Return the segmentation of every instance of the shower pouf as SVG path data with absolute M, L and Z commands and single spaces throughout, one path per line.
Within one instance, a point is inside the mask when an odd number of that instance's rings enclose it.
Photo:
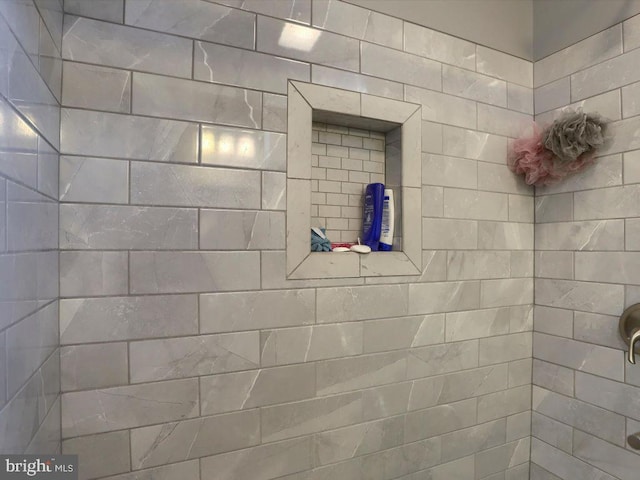
M 585 114 L 580 111 L 566 113 L 543 131 L 535 123 L 532 136 L 515 140 L 510 148 L 507 159 L 508 166 L 514 173 L 524 175 L 525 184 L 539 186 L 550 185 L 558 182 L 567 176 L 576 173 L 594 162 L 597 149 L 605 143 L 606 123 L 598 114 Z

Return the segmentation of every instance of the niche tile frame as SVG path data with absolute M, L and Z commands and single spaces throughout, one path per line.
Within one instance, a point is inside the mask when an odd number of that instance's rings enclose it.
M 421 275 L 422 270 L 421 181 L 422 177 L 421 146 L 421 105 L 357 92 L 296 81 L 288 81 L 287 185 L 286 220 L 287 224 L 286 247 L 287 279 L 343 278 L 381 276 Z M 344 115 L 352 117 L 360 117 L 374 129 L 376 125 L 399 125 L 401 129 L 401 153 L 402 251 L 374 252 L 364 255 L 350 252 L 344 253 L 310 252 L 311 210 L 311 174 L 312 120 L 314 111 L 327 115 Z

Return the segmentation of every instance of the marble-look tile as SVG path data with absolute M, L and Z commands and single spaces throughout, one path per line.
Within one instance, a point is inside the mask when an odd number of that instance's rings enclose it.
M 638 400 L 638 387 L 582 373 L 576 373 L 576 397 L 587 402 L 618 413 L 625 416 L 638 420 L 640 417 L 640 404 Z M 597 432 L 588 432 L 597 436 L 602 437 L 602 435 Z M 618 438 L 623 430 L 618 429 Z M 625 444 L 618 442 L 619 446 Z M 620 440 L 624 443 L 624 438 Z
M 564 77 L 553 82 L 537 88 L 535 90 L 535 95 L 534 102 L 536 115 L 553 109 L 565 106 L 571 102 L 570 93 L 570 77 Z
M 364 322 L 363 326 L 364 342 L 364 352 L 368 353 L 424 346 L 444 342 L 444 314 L 398 318 L 394 318 Z
M 477 109 L 477 121 L 478 129 L 482 131 L 514 138 L 522 136 L 531 126 L 533 122 L 533 117 L 524 113 L 508 110 L 502 108 L 484 104 L 478 104 Z
M 182 120 L 190 120 L 244 127 L 257 128 L 261 125 L 262 97 L 259 92 L 227 86 L 141 73 L 134 73 L 132 85 L 132 113 L 152 116 L 167 117 Z
M 633 452 L 614 446 L 609 443 L 592 436 L 576 430 L 574 432 L 574 455 L 590 464 L 616 476 L 618 478 L 632 480 L 637 474 L 637 468 L 638 456 Z
M 576 252 L 575 257 L 575 279 L 586 281 L 600 281 L 609 283 L 638 284 L 640 280 L 636 272 L 640 258 L 636 252 Z
M 317 395 L 321 396 L 372 387 L 396 382 L 404 380 L 407 364 L 407 358 L 405 352 L 399 351 L 395 352 L 382 353 L 356 357 L 322 361 L 317 364 Z
M 631 150 L 635 150 L 640 148 L 640 144 L 638 141 L 638 134 L 640 117 L 636 116 L 621 121 L 611 122 L 609 125 L 609 131 L 611 134 L 610 141 L 603 146 L 603 153 L 616 153 L 625 152 Z
M 315 290 L 285 290 L 284 291 L 252 292 L 202 295 L 200 299 L 200 311 L 202 332 L 209 333 L 255 329 L 258 324 L 260 329 L 302 325 L 314 323 L 315 313 Z
M 39 44 L 38 67 L 40 75 L 55 97 L 59 101 L 61 100 L 62 90 L 62 75 L 63 63 L 60 53 L 62 33 L 63 16 L 61 4 L 54 0 L 36 0 L 36 4 L 39 4 L 42 17 L 40 24 L 40 39 Z
M 574 215 L 576 220 L 591 219 L 601 219 L 638 216 L 638 205 L 635 200 L 640 194 L 640 186 L 633 184 L 619 187 L 602 188 L 597 190 L 593 190 L 578 192 L 574 195 L 574 204 L 575 202 Z
M 304 26 L 286 22 L 268 17 L 259 16 L 257 24 L 257 50 L 273 55 L 305 61 L 352 71 L 359 71 L 359 41 L 329 32 L 315 29 Z
M 6 344 L 3 348 L 5 354 L 6 370 L 6 390 L 7 400 L 11 398 L 56 349 L 58 343 L 55 339 L 58 334 L 57 317 L 58 302 L 54 302 L 35 313 L 8 328 L 5 334 Z
M 68 249 L 192 249 L 197 247 L 198 237 L 197 210 L 193 209 L 99 205 L 67 204 L 60 206 L 60 248 Z
M 509 363 L 509 386 L 510 388 L 518 386 L 527 385 L 531 384 L 532 372 L 532 358 L 524 358 L 524 359 L 513 361 Z
M 310 216 L 306 209 L 311 189 L 310 185 L 299 180 L 307 180 L 311 178 L 311 164 L 309 160 L 312 150 L 312 131 L 310 127 L 312 119 L 312 108 L 293 84 L 289 82 L 288 91 L 288 101 L 287 122 L 288 126 L 287 147 L 287 171 L 288 187 L 290 191 L 287 203 L 290 207 L 287 212 L 289 222 L 295 220 L 301 222 L 299 226 L 306 225 L 306 219 Z M 304 252 L 298 251 L 299 245 L 296 249 L 296 265 L 303 259 L 297 257 Z M 291 202 L 291 195 L 296 196 L 296 202 Z M 305 232 L 311 227 L 304 227 Z M 307 247 L 304 253 L 308 253 Z
M 384 45 L 397 49 L 402 49 L 402 40 L 403 24 L 402 20 L 345 3 L 333 0 L 319 0 L 312 3 L 312 22 L 313 26 L 365 41 Z
M 63 109 L 61 115 L 61 153 L 92 156 L 102 156 L 131 159 L 196 163 L 198 159 L 198 124 L 159 119 L 72 109 Z M 114 142 L 113 138 L 118 138 L 118 142 Z
M 286 133 L 287 129 L 287 97 L 264 92 L 263 95 L 263 104 L 262 117 L 263 121 L 262 126 L 264 130 Z
M 408 410 L 407 409 L 412 382 L 403 382 L 405 383 L 392 384 L 365 390 L 362 392 L 363 404 L 363 419 L 365 421 L 384 418 L 404 413 Z
M 623 156 L 624 178 L 624 183 L 627 184 L 640 183 L 640 151 L 634 151 L 630 152 L 625 152 Z M 616 157 L 620 157 L 617 154 Z
M 64 82 L 62 92 L 62 106 L 73 107 L 124 113 L 130 113 L 131 79 L 131 73 L 127 71 L 66 61 L 63 65 Z
M 411 86 L 405 86 L 405 100 L 409 102 L 422 104 L 422 119 L 466 128 L 476 129 L 476 119 L 477 121 L 476 103 L 470 100 L 461 98 L 431 90 L 427 90 Z M 401 67 L 396 71 L 404 71 Z M 429 88 L 440 88 L 438 86 Z
M 60 159 L 59 184 L 59 197 L 61 201 L 72 202 L 128 203 L 128 170 L 129 164 L 125 161 L 87 157 L 63 156 Z
M 480 220 L 508 220 L 508 196 L 504 194 L 472 190 L 444 188 L 444 217 Z M 455 159 L 459 162 L 465 161 L 461 159 Z M 426 174 L 431 176 L 431 171 Z
M 479 160 L 495 163 L 506 164 L 507 146 L 507 139 L 503 137 L 473 130 L 469 130 L 446 125 L 442 127 L 443 142 L 443 154 Z
M 64 29 L 64 39 L 62 53 L 64 59 L 115 67 L 132 69 L 177 76 L 190 77 L 192 65 L 192 42 L 184 38 L 79 17 L 65 16 Z
M 194 53 L 194 79 L 272 92 L 285 94 L 287 90 L 287 80 L 295 80 L 310 81 L 310 68 L 308 64 L 251 51 L 202 42 L 196 42 Z
M 436 313 L 479 308 L 480 292 L 480 283 L 475 281 L 468 281 L 465 282 L 427 283 L 421 284 L 411 284 L 409 287 L 409 314 L 415 314 Z
M 510 250 L 533 250 L 534 233 L 533 224 L 482 221 L 478 223 L 478 248 L 483 249 Z
M 478 45 L 476 53 L 476 63 L 478 72 L 531 88 L 533 87 L 533 63 L 489 48 Z
M 534 94 L 533 89 L 510 83 L 507 83 L 507 108 L 528 114 L 534 114 Z
M 483 308 L 492 307 L 498 307 L 512 305 L 520 305 L 533 303 L 533 280 L 530 278 L 515 278 L 511 279 L 487 280 L 482 280 L 481 285 L 481 296 L 480 303 Z
M 136 162 L 131 165 L 131 203 L 154 205 L 163 204 L 177 206 L 191 206 L 221 208 L 259 208 L 261 202 L 260 193 L 261 176 L 259 172 L 213 168 Z
M 535 274 L 536 278 L 553 278 L 570 280 L 574 279 L 574 263 L 573 252 L 567 251 L 537 251 L 535 254 Z
M 140 470 L 110 477 L 110 480 L 171 480 L 178 478 L 185 480 L 198 480 L 200 477 L 200 468 L 198 459 L 189 461 L 181 462 L 148 469 Z
M 7 182 L 6 222 L 7 236 L 6 240 L 7 250 L 15 252 L 33 250 L 51 250 L 57 248 L 58 244 L 56 230 L 58 230 L 57 205 L 45 197 L 26 189 L 11 182 Z
M 300 82 L 291 82 L 295 89 L 303 96 L 306 101 L 312 108 L 325 111 L 350 115 L 360 115 L 360 95 L 356 92 L 332 88 L 324 86 Z
M 4 120 L 0 132 L 0 149 L 3 153 L 0 159 L 0 172 L 4 177 L 18 181 L 27 186 L 37 188 L 37 171 L 38 167 L 37 156 L 39 139 L 37 134 L 10 106 L 8 102 L 1 100 L 0 105 L 0 112 Z
M 403 87 L 401 83 L 396 83 L 391 81 L 336 69 L 331 68 L 320 65 L 311 65 L 311 79 L 313 83 L 360 92 L 398 100 L 403 100 Z
M 574 371 L 571 369 L 552 364 L 537 359 L 533 359 L 533 384 L 548 390 L 568 396 L 573 396 L 574 390 Z
M 440 64 L 432 60 L 407 53 L 402 53 L 392 49 L 367 43 L 362 43 L 361 54 L 361 72 L 365 74 L 394 81 L 436 90 L 441 90 L 442 85 Z
M 420 471 L 434 466 L 439 463 L 442 447 L 442 443 L 440 437 L 435 437 L 427 440 L 423 440 L 398 447 L 381 452 L 372 454 L 363 458 L 360 470 L 365 472 L 359 474 L 357 470 L 349 476 L 344 475 L 336 477 L 331 476 L 323 478 L 381 478 L 385 479 L 406 478 L 405 475 Z
M 531 411 L 525 411 L 527 412 L 518 413 L 507 418 L 507 442 L 518 439 L 528 437 L 531 435 Z M 528 381 L 531 382 L 531 375 L 529 375 Z
M 311 364 L 296 365 L 235 373 L 230 373 L 200 378 L 201 415 L 208 415 L 290 402 L 314 397 L 316 393 L 316 381 L 315 365 Z
M 130 381 L 134 383 L 213 374 L 251 369 L 258 367 L 260 363 L 259 348 L 259 332 L 236 333 L 167 339 L 138 341 L 130 343 L 129 352 L 129 359 Z
M 300 23 L 309 24 L 311 15 L 311 0 L 220 0 L 215 3 L 225 4 L 232 7 L 254 12 L 260 13 L 274 17 L 295 21 Z
M 531 356 L 532 348 L 532 334 L 529 332 L 522 332 L 513 334 L 494 337 L 482 338 L 479 341 L 479 362 L 481 366 L 496 364 L 526 358 Z
M 197 458 L 235 450 L 260 444 L 260 415 L 257 409 L 209 417 L 203 417 L 172 423 L 168 423 L 135 429 L 131 431 L 131 453 L 133 469 L 138 469 Z
M 628 348 L 619 333 L 618 320 L 616 316 L 599 315 L 582 312 L 575 312 L 574 317 L 574 339 L 622 350 Z
M 535 315 L 536 319 L 534 327 L 534 331 L 562 337 L 573 338 L 573 330 L 574 312 L 567 310 L 536 305 L 535 310 Z
M 640 46 L 640 18 L 636 15 L 624 21 L 622 25 L 623 29 L 623 43 L 625 52 L 636 48 Z
M 375 452 L 398 446 L 403 443 L 404 429 L 403 417 L 399 416 L 368 423 L 356 425 L 317 434 L 314 439 L 314 459 L 317 464 L 324 465 Z
M 64 9 L 65 13 L 98 19 L 122 24 L 124 16 L 124 0 L 95 0 L 88 2 L 81 0 L 65 0 L 64 5 Z
M 457 402 L 408 413 L 405 417 L 405 442 L 408 443 L 427 438 L 447 433 L 469 427 L 476 424 L 477 416 L 476 417 L 477 403 L 475 398 Z
M 360 275 L 365 277 L 374 276 L 382 277 L 386 276 L 419 274 L 421 271 L 404 252 L 391 252 L 380 255 L 369 255 L 360 258 Z M 404 245 L 405 252 L 408 250 L 406 239 Z M 417 263 L 421 266 L 421 260 Z M 422 254 L 418 254 L 418 259 Z
M 262 331 L 261 336 L 261 364 L 264 366 L 303 362 L 361 354 L 362 350 L 363 326 L 359 323 L 345 323 L 341 324 L 322 325 Z
M 446 219 L 424 218 L 422 221 L 423 232 L 422 239 L 422 246 L 426 249 L 476 249 L 478 244 L 478 222 L 469 220 L 456 220 Z
M 524 184 L 521 177 L 515 174 L 504 165 L 497 165 L 490 163 L 478 162 L 478 188 L 482 190 L 488 190 L 494 192 L 499 192 L 526 195 L 532 195 L 533 193 L 531 186 Z
M 408 127 L 406 123 L 409 119 L 419 107 L 417 104 L 409 104 L 391 99 L 363 94 L 361 97 L 361 115 L 364 117 L 382 119 L 403 124 L 403 135 L 411 134 L 404 130 Z M 405 162 L 410 159 L 405 158 Z M 407 186 L 416 186 L 414 185 L 404 185 Z
M 532 466 L 532 474 L 536 480 L 555 480 L 561 478 L 586 478 L 593 476 L 600 480 L 615 480 L 613 476 L 607 474 L 574 457 L 554 448 L 543 442 L 534 438 L 532 441 L 531 454 Z M 542 465 L 544 469 L 540 468 L 538 464 Z
M 571 100 L 574 101 L 593 96 L 640 80 L 637 67 L 640 62 L 640 51 L 636 50 L 632 51 L 610 59 L 581 71 L 571 75 Z M 617 72 L 614 76 L 609 73 L 613 71 Z
M 613 379 L 624 380 L 624 356 L 622 351 L 605 347 L 539 333 L 534 333 L 535 354 L 536 358 L 549 362 Z
M 313 445 L 313 438 L 309 436 L 267 444 L 209 457 L 201 458 L 202 471 L 209 472 L 215 472 L 216 478 L 220 480 L 268 480 L 285 475 L 311 470 L 313 463 L 312 449 Z
M 411 383 L 411 389 L 408 404 L 408 410 L 416 410 L 437 405 L 446 405 L 450 403 L 459 401 L 502 390 L 507 388 L 507 364 L 499 365 L 470 370 L 416 380 Z
M 535 241 L 536 249 L 543 250 L 624 250 L 624 220 L 602 220 L 600 221 L 566 222 L 560 223 L 537 224 L 535 231 Z
M 533 387 L 532 407 L 534 411 L 573 427 L 593 434 L 599 437 L 620 445 L 624 445 L 624 436 L 625 420 L 623 416 L 593 405 L 598 402 L 586 403 L 579 398 L 571 398 L 537 387 Z M 578 377 L 585 374 L 576 374 L 576 389 L 578 386 Z
M 38 191 L 53 198 L 59 198 L 59 156 L 57 150 L 53 149 L 41 136 L 38 140 L 38 159 L 37 163 L 38 175 Z
M 478 423 L 482 423 L 491 420 L 527 411 L 531 409 L 531 385 L 524 385 L 519 387 L 509 389 L 485 395 L 478 398 Z
M 424 153 L 422 155 L 422 184 L 429 185 L 476 189 L 477 187 L 477 181 L 478 161 Z
M 536 223 L 561 222 L 571 222 L 573 219 L 573 193 L 565 193 L 567 194 L 545 195 L 535 197 L 535 217 Z
M 113 475 L 130 471 L 131 465 L 129 451 L 129 436 L 127 431 L 120 431 L 68 439 L 62 442 L 62 454 L 67 455 L 78 455 L 78 475 L 81 480 Z
M 66 345 L 84 343 L 128 340 L 145 338 L 196 334 L 198 330 L 197 299 L 196 295 L 173 295 L 167 296 L 123 297 L 74 299 L 60 301 L 60 324 L 61 344 Z
M 199 407 L 197 378 L 164 382 L 108 388 L 109 389 L 82 391 L 63 394 L 62 403 L 62 422 L 63 438 L 117 430 L 170 421 L 197 416 Z M 95 405 L 100 405 L 100 411 L 96 412 Z
M 200 248 L 214 250 L 270 250 L 283 249 L 285 245 L 285 215 L 281 212 L 243 211 L 220 210 L 200 210 Z
M 404 285 L 386 286 L 342 287 L 317 289 L 317 323 L 332 323 L 344 321 L 353 321 L 380 318 L 386 318 L 394 316 L 407 314 L 408 287 Z
M 411 53 L 438 61 L 465 68 L 471 70 L 475 70 L 475 61 L 476 57 L 475 46 L 473 43 L 427 28 L 412 23 L 404 22 L 404 50 Z
M 130 252 L 130 291 L 135 294 L 156 293 L 175 293 L 225 291 L 238 290 L 257 290 L 260 286 L 260 274 L 259 270 L 260 256 L 258 252 Z M 227 275 L 230 270 L 234 272 L 233 276 Z
M 545 442 L 570 454 L 572 453 L 573 431 L 571 427 L 551 418 L 534 411 L 532 417 L 532 436 L 533 436 Z
M 261 429 L 262 441 L 267 442 L 280 440 L 357 423 L 362 420 L 362 394 L 358 392 L 320 398 L 262 408 Z
M 253 49 L 255 40 L 255 15 L 250 13 L 216 4 L 197 0 L 186 0 L 177 5 L 161 0 L 130 0 L 125 3 L 124 22 L 128 25 L 183 36 L 195 38 L 244 48 Z
M 512 251 L 511 254 L 510 277 L 533 277 L 534 271 L 534 251 Z
M 440 345 L 422 347 L 411 349 L 408 355 L 407 374 L 408 378 L 413 379 L 458 371 L 478 367 L 478 340 L 471 340 L 471 341 L 448 343 Z
M 61 403 L 59 395 L 53 405 L 40 425 L 39 429 L 34 435 L 24 453 L 29 454 L 38 454 L 38 452 L 49 452 L 57 454 L 61 451 Z
M 447 280 L 469 280 L 487 278 L 500 278 L 509 277 L 510 273 L 510 263 L 511 257 L 509 252 L 469 251 L 449 251 L 447 262 Z
M 61 391 L 69 391 L 100 388 L 128 384 L 128 376 L 127 343 L 106 343 L 106 344 L 84 345 L 71 346 L 61 348 L 60 356 L 61 366 Z
M 442 187 L 428 186 L 424 186 L 421 188 L 422 212 L 423 217 L 443 217 L 444 213 L 444 190 Z
M 622 50 L 622 29 L 619 24 L 590 37 L 534 63 L 534 79 L 535 87 L 541 86 L 585 68 L 621 54 Z
M 536 303 L 553 307 L 573 309 L 590 312 L 614 315 L 619 315 L 622 310 L 624 302 L 624 287 L 620 285 L 603 284 L 572 281 L 538 279 L 535 283 L 535 293 Z
M 66 251 L 60 253 L 60 296 L 65 297 L 119 295 L 126 294 L 128 290 L 128 252 L 88 251 Z
M 442 461 L 445 462 L 471 455 L 478 452 L 504 443 L 506 436 L 506 423 L 504 419 L 494 421 L 449 433 L 442 436 Z M 450 477 L 444 477 L 438 480 L 445 480 Z
M 476 478 L 490 478 L 488 475 L 505 471 L 507 469 L 524 463 L 529 461 L 530 443 L 530 437 L 519 440 L 478 453 L 475 458 Z
M 581 109 L 584 111 L 594 111 L 599 113 L 608 120 L 613 121 L 622 119 L 621 96 L 620 90 L 614 90 L 579 101 L 571 103 L 569 105 L 536 115 L 536 121 L 540 124 L 546 126 L 567 112 Z M 562 182 L 554 187 L 562 186 L 566 182 Z M 568 177 L 570 179 L 576 177 Z M 578 178 L 583 175 L 579 175 Z
M 466 340 L 477 338 L 501 335 L 509 333 L 510 315 L 511 312 L 509 308 L 501 308 L 499 309 L 475 310 L 464 312 L 457 312 L 447 313 L 446 317 L 446 342 Z
M 507 82 L 452 66 L 444 65 L 442 73 L 443 79 L 443 92 L 498 106 L 507 107 Z
M 46 304 L 58 297 L 58 251 L 52 250 L 45 252 L 36 252 L 0 255 L 0 283 L 4 286 L 0 293 L 0 325 L 4 328 L 35 311 L 42 305 Z

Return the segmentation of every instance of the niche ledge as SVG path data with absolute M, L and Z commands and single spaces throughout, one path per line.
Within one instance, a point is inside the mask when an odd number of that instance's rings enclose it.
M 287 201 L 286 218 L 287 222 L 286 253 L 287 279 L 310 279 L 418 275 L 422 274 L 421 179 L 421 105 L 335 88 L 289 80 L 288 87 L 287 185 Z M 314 115 L 331 119 L 337 116 L 350 118 L 355 126 L 362 126 L 379 129 L 401 128 L 401 169 L 396 188 L 401 194 L 402 251 L 374 252 L 369 254 L 317 252 L 310 252 L 312 144 L 312 123 Z

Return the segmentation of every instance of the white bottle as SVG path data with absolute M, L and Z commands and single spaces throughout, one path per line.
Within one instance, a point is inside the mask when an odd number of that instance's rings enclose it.
M 393 189 L 384 189 L 384 195 L 382 217 L 381 231 L 379 249 L 381 251 L 391 251 L 393 242 L 394 230 L 394 204 Z

